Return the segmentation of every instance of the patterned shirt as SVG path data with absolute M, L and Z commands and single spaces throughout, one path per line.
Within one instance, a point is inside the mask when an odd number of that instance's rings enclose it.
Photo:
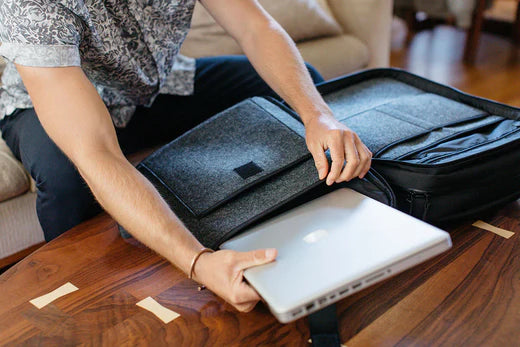
M 150 106 L 158 94 L 189 95 L 193 93 L 195 68 L 195 60 L 178 54 L 180 47 L 188 32 L 196 0 L 2 0 L 0 8 L 0 54 L 9 61 L 2 77 L 2 89 L 0 93 L 0 119 L 19 108 L 32 108 L 31 100 L 13 63 L 27 66 L 48 67 L 80 66 L 95 87 L 109 110 L 115 125 L 122 128 L 128 123 L 137 105 Z

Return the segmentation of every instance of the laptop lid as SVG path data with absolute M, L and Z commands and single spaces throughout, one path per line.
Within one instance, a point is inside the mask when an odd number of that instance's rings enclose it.
M 282 322 L 288 322 L 315 311 L 359 290 L 413 266 L 451 247 L 451 240 L 448 233 L 347 188 L 341 188 L 284 213 L 245 232 L 223 244 L 220 248 L 241 251 L 247 251 L 263 248 L 278 248 L 278 256 L 276 262 L 245 270 L 244 276 L 266 302 L 275 316 Z

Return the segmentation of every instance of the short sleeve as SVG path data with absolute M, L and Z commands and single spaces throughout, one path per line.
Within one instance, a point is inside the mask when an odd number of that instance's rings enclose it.
M 81 61 L 79 51 L 82 24 L 80 19 L 71 11 L 57 1 L 37 0 L 3 0 L 0 10 L 0 50 L 0 55 L 13 62 L 21 65 L 41 67 L 81 66 Z

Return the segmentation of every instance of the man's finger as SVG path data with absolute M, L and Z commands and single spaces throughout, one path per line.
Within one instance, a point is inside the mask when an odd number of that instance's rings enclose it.
M 309 150 L 311 153 L 313 157 L 316 168 L 318 171 L 319 178 L 320 180 L 324 179 L 327 175 L 328 171 L 328 161 L 323 149 L 319 146 L 309 146 Z
M 352 177 L 360 177 L 361 179 L 361 175 L 367 171 L 367 163 L 368 165 L 368 169 L 370 166 L 370 162 L 371 158 L 369 154 L 370 153 L 364 144 L 356 137 L 355 141 L 356 147 L 359 157 L 359 163 Z
M 330 171 L 326 181 L 327 185 L 332 185 L 340 175 L 341 171 L 345 161 L 345 154 L 344 147 L 340 140 L 335 140 L 332 145 L 329 145 L 330 152 L 332 160 L 331 170 Z
M 345 136 L 345 140 L 344 147 L 345 145 L 346 158 L 347 162 L 340 176 L 336 181 L 338 183 L 344 181 L 348 181 L 354 177 L 354 174 L 358 167 L 359 167 L 360 161 L 359 155 L 355 145 L 354 140 L 352 136 Z
M 363 171 L 362 172 L 359 176 L 360 178 L 364 178 L 365 176 L 369 171 L 371 167 L 372 159 L 372 154 L 367 148 L 368 154 L 367 152 L 368 159 Z
M 237 305 L 247 303 L 256 302 L 262 299 L 259 295 L 250 285 L 243 281 L 243 278 L 241 278 L 240 282 L 233 285 L 232 293 L 229 297 L 230 303 L 236 306 Z
M 243 270 L 252 267 L 268 263 L 274 261 L 277 255 L 277 249 L 263 249 L 246 252 L 242 252 L 238 253 L 237 258 L 237 266 L 239 270 Z
M 259 301 L 255 301 L 253 302 L 249 302 L 241 304 L 235 305 L 234 306 L 238 311 L 246 313 L 251 312 L 254 308 L 258 302 Z
M 363 168 L 362 170 L 358 176 L 360 178 L 364 178 L 364 177 L 368 172 L 371 166 L 372 158 L 372 153 L 362 142 L 358 137 L 357 141 L 359 142 L 358 148 L 363 148 L 363 152 L 364 152 L 366 156 L 366 160 L 364 164 L 363 165 L 362 164 Z

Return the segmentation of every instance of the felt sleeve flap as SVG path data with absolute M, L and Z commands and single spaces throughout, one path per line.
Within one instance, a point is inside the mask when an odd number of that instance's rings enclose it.
M 144 160 L 140 165 L 140 170 L 147 170 L 147 176 L 151 174 L 196 217 L 201 218 L 246 190 L 302 162 L 310 157 L 303 137 L 290 126 L 294 120 L 283 109 L 276 107 L 264 108 L 253 99 L 248 99 L 220 113 L 179 137 Z

